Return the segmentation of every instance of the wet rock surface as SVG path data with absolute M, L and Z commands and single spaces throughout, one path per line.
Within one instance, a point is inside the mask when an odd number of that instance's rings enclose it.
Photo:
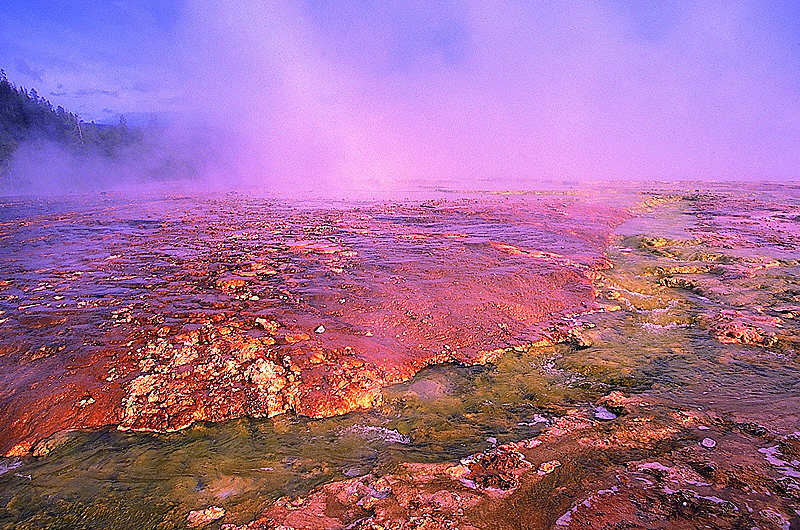
M 695 192 L 646 188 L 610 243 L 603 235 L 615 221 L 597 221 L 587 199 L 555 197 L 358 206 L 340 210 L 293 209 L 237 197 L 233 202 L 251 208 L 245 217 L 225 213 L 221 200 L 214 218 L 172 264 L 155 273 L 141 259 L 125 271 L 148 270 L 134 296 L 110 295 L 104 307 L 73 299 L 64 285 L 38 300 L 50 287 L 29 282 L 48 270 L 39 265 L 0 284 L 8 304 L 3 325 L 22 331 L 4 343 L 10 377 L 4 380 L 2 415 L 15 439 L 0 463 L 0 523 L 25 528 L 68 526 L 138 528 L 187 527 L 194 519 L 210 528 L 790 528 L 800 525 L 800 394 L 798 254 L 800 187 L 743 185 Z M 86 274 L 69 277 L 86 292 L 124 285 L 125 280 L 84 280 Z M 124 260 L 125 249 L 103 249 L 101 269 Z M 42 412 L 12 410 L 12 403 L 40 403 Z M 75 433 L 62 430 L 103 424 L 122 427 Z M 32 304 L 75 304 L 35 309 Z M 258 235 L 269 226 L 269 243 Z M 202 205 L 194 217 L 210 216 Z M 33 442 L 52 429 L 58 434 Z
M 758 449 L 774 440 L 769 434 L 753 435 L 712 416 L 679 408 L 659 400 L 631 398 L 615 392 L 604 400 L 625 408 L 625 414 L 611 424 L 595 421 L 587 414 L 574 413 L 561 418 L 538 437 L 504 445 L 463 459 L 461 463 L 433 465 L 405 464 L 393 474 L 377 477 L 369 475 L 322 486 L 302 498 L 282 498 L 256 520 L 246 525 L 228 525 L 230 530 L 290 528 L 303 529 L 334 528 L 620 528 L 782 528 L 797 523 L 798 481 L 788 478 L 799 464 L 783 469 L 787 462 L 770 457 L 772 449 Z M 703 433 L 711 433 L 723 441 L 712 454 L 696 442 Z
M 225 510 L 219 507 L 213 506 L 205 509 L 190 512 L 187 518 L 187 526 L 191 528 L 201 527 L 207 525 L 212 522 L 225 516 Z
M 422 204 L 383 204 L 333 210 L 307 205 L 286 205 L 232 195 L 225 198 L 180 198 L 136 201 L 102 198 L 96 201 L 7 203 L 7 217 L 0 225 L 3 254 L 0 297 L 4 333 L 0 340 L 2 371 L 0 386 L 0 454 L 25 455 L 38 441 L 58 431 L 114 424 L 123 429 L 166 431 L 180 429 L 198 420 L 220 421 L 241 416 L 269 417 L 289 411 L 313 417 L 326 417 L 376 405 L 382 387 L 406 380 L 427 365 L 448 362 L 471 364 L 492 362 L 508 347 L 568 340 L 568 323 L 575 315 L 600 309 L 592 283 L 597 271 L 610 265 L 601 253 L 613 226 L 625 218 L 622 211 L 563 199 L 430 201 Z
M 325 521 L 331 528 L 800 528 L 799 462 L 794 444 L 800 434 L 800 419 L 791 390 L 763 401 L 763 391 L 749 390 L 736 397 L 736 383 L 729 391 L 726 374 L 716 385 L 688 385 L 684 391 L 651 391 L 650 396 L 634 397 L 615 391 L 598 400 L 593 407 L 566 412 L 539 436 L 487 450 L 456 462 L 426 468 L 404 467 L 397 473 L 379 478 L 395 485 L 390 496 L 370 502 L 373 509 Z M 798 194 L 788 194 L 785 202 L 742 200 L 738 192 L 678 196 L 657 205 L 674 201 L 690 220 L 682 237 L 639 236 L 632 242 L 639 250 L 657 256 L 657 264 L 645 265 L 644 280 L 650 287 L 614 284 L 603 295 L 634 313 L 648 316 L 643 326 L 647 333 L 666 333 L 686 328 L 718 342 L 725 362 L 743 367 L 746 359 L 764 364 L 796 357 L 798 327 L 793 311 L 800 292 L 796 290 L 799 226 L 784 213 L 798 207 Z M 281 510 L 271 509 L 244 528 L 320 528 L 315 521 L 293 520 L 290 500 L 283 500 Z M 308 496 L 321 506 L 332 504 L 325 485 Z M 598 335 L 589 333 L 594 338 L 570 343 L 590 356 Z M 425 501 L 436 498 L 461 498 L 457 507 Z M 665 318 L 679 307 L 692 308 L 675 321 Z M 610 279 L 602 278 L 599 286 L 603 291 Z M 398 501 L 409 498 L 419 499 L 415 504 Z
M 785 280 L 798 277 L 800 250 L 800 227 L 797 222 L 797 190 L 789 188 L 762 193 L 751 190 L 733 192 L 724 190 L 682 195 L 680 201 L 683 205 L 683 214 L 688 220 L 685 233 L 676 238 L 637 236 L 638 248 L 663 258 L 650 271 L 663 286 L 688 292 L 706 302 L 709 310 L 696 316 L 697 323 L 708 330 L 713 337 L 724 343 L 775 347 L 791 355 L 796 354 L 800 345 L 797 339 L 800 328 L 794 312 L 797 308 L 798 292 L 793 282 Z

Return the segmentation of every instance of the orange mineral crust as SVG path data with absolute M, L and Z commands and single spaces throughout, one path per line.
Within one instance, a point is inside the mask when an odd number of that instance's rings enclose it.
M 600 309 L 592 282 L 598 270 L 611 266 L 602 253 L 612 230 L 626 217 L 625 211 L 572 198 L 542 197 L 350 204 L 336 208 L 308 203 L 283 203 L 228 194 L 221 198 L 179 198 L 136 200 L 113 198 L 7 202 L 1 224 L 0 304 L 3 333 L 0 337 L 0 454 L 19 455 L 36 450 L 36 442 L 60 430 L 115 425 L 122 429 L 163 431 L 180 429 L 198 420 L 220 421 L 241 416 L 266 417 L 290 411 L 314 417 L 326 417 L 376 405 L 384 386 L 407 380 L 426 365 L 450 362 L 472 364 L 492 362 L 508 347 L 568 340 L 573 317 Z

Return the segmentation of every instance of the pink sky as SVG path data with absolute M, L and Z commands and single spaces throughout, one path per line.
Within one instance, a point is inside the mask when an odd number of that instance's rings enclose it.
M 124 44 L 99 33 L 114 29 L 114 6 L 94 26 L 27 12 L 0 22 L 15 58 L 5 70 L 60 104 L 80 103 L 91 120 L 104 109 L 115 113 L 169 111 L 222 128 L 229 141 L 218 149 L 229 178 L 258 186 L 308 185 L 397 187 L 444 180 L 476 183 L 498 181 L 521 185 L 546 179 L 591 180 L 798 179 L 800 154 L 800 7 L 788 2 L 562 2 L 537 4 L 533 2 L 414 2 L 264 2 L 253 0 L 222 8 L 191 0 L 165 3 L 172 11 L 148 2 L 117 2 L 130 18 L 138 12 L 138 29 L 128 28 Z M 51 50 L 44 34 L 59 34 L 60 51 Z M 30 69 L 38 80 L 23 79 Z M 86 88 L 98 90 L 92 99 Z

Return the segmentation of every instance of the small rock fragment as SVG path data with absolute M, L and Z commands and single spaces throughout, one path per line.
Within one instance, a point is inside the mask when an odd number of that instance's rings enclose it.
M 545 462 L 540 465 L 537 473 L 540 475 L 544 475 L 548 474 L 552 472 L 561 465 L 560 461 L 556 460 L 550 460 L 552 461 Z
M 225 509 L 216 506 L 212 506 L 203 510 L 191 511 L 187 517 L 187 523 L 190 528 L 194 528 L 206 525 L 225 516 Z
M 324 333 L 326 329 L 323 325 L 319 325 L 314 331 L 315 333 L 320 334 Z
M 700 443 L 701 446 L 710 449 L 715 447 L 716 445 L 716 441 L 710 438 L 706 437 Z
M 275 333 L 280 326 L 275 320 L 270 319 L 262 317 L 255 317 L 255 324 L 263 328 L 266 332 L 271 333 Z
M 86 396 L 76 402 L 76 406 L 81 407 L 85 407 L 94 403 L 95 399 L 94 398 L 90 396 Z
M 459 480 L 461 479 L 470 473 L 470 468 L 462 464 L 449 467 L 446 471 L 452 480 Z

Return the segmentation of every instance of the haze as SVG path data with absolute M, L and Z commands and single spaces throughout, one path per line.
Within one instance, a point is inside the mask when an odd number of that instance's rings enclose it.
M 329 188 L 346 189 L 402 189 L 456 182 L 465 187 L 522 187 L 541 181 L 797 179 L 800 166 L 800 2 L 527 2 L 306 2 L 246 1 L 221 7 L 198 1 L 28 2 L 12 0 L 0 12 L 0 64 L 15 83 L 36 89 L 53 103 L 77 112 L 87 122 L 153 114 L 174 125 L 183 146 L 200 125 L 215 130 L 213 145 L 202 146 L 214 161 L 205 168 L 206 181 L 217 185 L 272 190 Z

